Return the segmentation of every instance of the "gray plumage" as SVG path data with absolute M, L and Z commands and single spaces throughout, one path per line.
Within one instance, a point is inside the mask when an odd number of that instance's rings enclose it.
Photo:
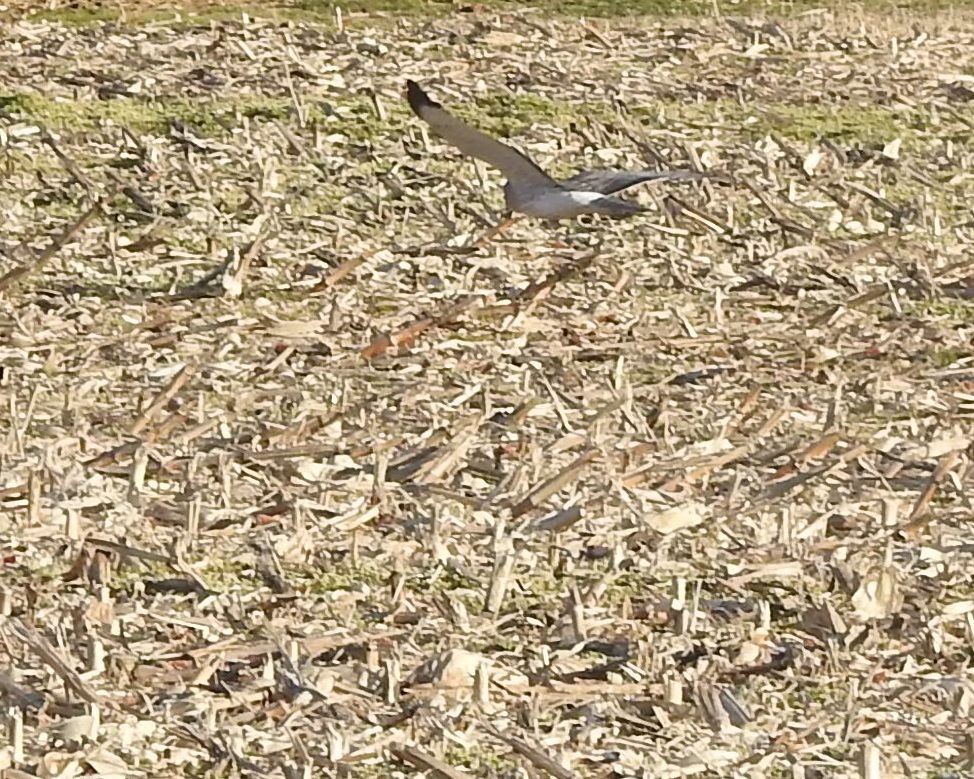
M 609 195 L 623 191 L 639 184 L 654 181 L 690 181 L 705 178 L 704 174 L 689 170 L 659 171 L 634 171 L 593 170 L 581 172 L 561 182 L 562 186 L 571 189 L 595 191 L 604 195 Z
M 435 133 L 465 154 L 480 159 L 499 170 L 507 179 L 504 190 L 507 209 L 531 216 L 553 220 L 576 217 L 585 214 L 599 214 L 615 217 L 629 216 L 645 211 L 639 206 L 625 201 L 612 195 L 639 184 L 650 181 L 685 181 L 704 178 L 705 174 L 689 170 L 667 171 L 626 171 L 604 170 L 583 171 L 561 182 L 554 180 L 524 153 L 481 132 L 459 120 L 430 98 L 416 82 L 409 80 L 407 84 L 407 100 L 414 113 L 429 125 Z

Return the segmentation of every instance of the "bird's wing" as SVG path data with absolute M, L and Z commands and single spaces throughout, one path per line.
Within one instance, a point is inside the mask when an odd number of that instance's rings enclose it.
M 622 217 L 626 217 L 645 212 L 646 209 L 634 204 L 615 197 L 607 196 L 593 201 L 588 207 L 590 213 L 599 214 L 618 218 Z
M 690 181 L 708 178 L 708 174 L 690 170 L 654 171 L 634 171 L 592 170 L 581 172 L 562 182 L 562 186 L 571 190 L 579 190 L 592 191 L 605 195 L 610 195 L 624 190 L 639 184 L 651 181 Z
M 481 159 L 501 171 L 510 181 L 520 185 L 558 187 L 557 183 L 528 157 L 519 151 L 469 126 L 449 113 L 438 103 L 432 100 L 415 81 L 408 80 L 407 85 L 407 100 L 414 113 L 429 125 L 434 132 L 465 154 Z

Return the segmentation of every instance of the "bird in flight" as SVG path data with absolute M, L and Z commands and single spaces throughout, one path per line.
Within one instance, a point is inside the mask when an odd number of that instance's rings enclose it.
M 646 211 L 642 207 L 618 198 L 615 194 L 641 183 L 652 181 L 682 181 L 703 179 L 707 175 L 691 170 L 658 171 L 640 170 L 631 171 L 597 170 L 584 171 L 560 182 L 550 176 L 524 153 L 485 134 L 461 121 L 436 102 L 414 81 L 407 79 L 407 100 L 414 113 L 431 127 L 435 133 L 465 154 L 478 158 L 500 171 L 507 179 L 504 189 L 505 203 L 510 211 L 547 220 L 559 220 L 589 214 L 598 214 L 614 217 L 627 217 Z

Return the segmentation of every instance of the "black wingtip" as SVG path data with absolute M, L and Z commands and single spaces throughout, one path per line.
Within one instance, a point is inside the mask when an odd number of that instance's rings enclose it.
M 429 107 L 440 107 L 440 104 L 432 100 L 416 81 L 407 80 L 407 100 L 410 106 L 415 113 L 419 114 L 421 109 Z

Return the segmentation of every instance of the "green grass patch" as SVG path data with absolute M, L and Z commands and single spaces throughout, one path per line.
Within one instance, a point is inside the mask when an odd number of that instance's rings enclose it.
M 570 123 L 595 118 L 607 120 L 611 118 L 611 110 L 608 104 L 583 104 L 552 100 L 536 94 L 524 93 L 515 95 L 495 93 L 475 99 L 475 103 L 459 104 L 447 106 L 458 116 L 485 131 L 504 136 L 511 136 L 521 133 L 532 125 L 540 123 L 563 127 Z
M 694 102 L 667 99 L 629 107 L 636 120 L 651 127 L 670 128 L 675 124 L 705 127 L 721 124 L 736 125 L 745 140 L 753 140 L 773 133 L 798 141 L 811 141 L 821 138 L 850 142 L 882 144 L 900 136 L 908 146 L 911 138 L 932 129 L 929 112 L 922 108 L 895 108 L 873 105 L 797 105 L 790 103 L 765 103 L 761 107 L 743 106 L 729 99 L 703 100 Z M 612 125 L 615 111 L 608 103 L 583 104 L 552 100 L 533 94 L 494 94 L 476 99 L 476 103 L 449 106 L 457 115 L 487 131 L 510 137 L 521 133 L 533 124 L 542 123 L 564 128 L 573 123 L 583 124 L 592 121 Z
M 361 560 L 356 564 L 347 558 L 329 565 L 327 569 L 317 566 L 285 566 L 286 576 L 294 586 L 311 594 L 321 594 L 339 591 L 354 590 L 363 584 L 379 589 L 387 585 L 389 572 L 369 560 Z
M 257 96 L 211 99 L 168 98 L 160 100 L 137 98 L 74 100 L 53 98 L 32 93 L 0 95 L 0 107 L 8 112 L 53 129 L 90 130 L 107 123 L 126 127 L 134 131 L 157 131 L 167 128 L 171 120 L 183 122 L 199 132 L 211 135 L 238 125 L 242 117 L 269 119 L 285 119 L 293 108 L 290 99 Z
M 26 14 L 27 18 L 40 21 L 51 21 L 74 27 L 81 27 L 102 24 L 113 24 L 124 27 L 133 28 L 155 23 L 169 23 L 176 29 L 224 22 L 238 22 L 246 17 L 285 24 L 289 22 L 303 23 L 334 24 L 335 18 L 334 8 L 323 5 L 319 8 L 307 7 L 300 4 L 256 5 L 246 3 L 220 6 L 209 6 L 197 3 L 184 2 L 153 8 L 124 10 L 115 5 L 93 4 L 51 9 L 39 9 Z
M 773 104 L 768 109 L 754 114 L 754 120 L 750 127 L 761 134 L 778 133 L 799 140 L 812 140 L 822 137 L 840 140 L 869 140 L 877 142 L 885 142 L 901 136 L 908 136 L 929 127 L 929 113 L 920 109 L 899 109 L 873 105 L 813 105 Z
M 836 0 L 544 0 L 540 3 L 521 0 L 478 0 L 467 3 L 450 0 L 295 0 L 263 5 L 248 3 L 218 5 L 185 1 L 155 8 L 125 9 L 117 5 L 107 6 L 99 3 L 77 4 L 62 8 L 46 8 L 8 16 L 56 21 L 73 27 L 109 23 L 132 27 L 158 22 L 169 22 L 178 27 L 238 20 L 245 14 L 251 17 L 283 23 L 291 22 L 334 23 L 336 6 L 341 8 L 348 23 L 355 25 L 354 15 L 364 14 L 398 18 L 435 18 L 457 13 L 467 13 L 473 8 L 499 12 L 532 10 L 546 16 L 612 18 L 643 16 L 652 17 L 682 17 L 709 16 L 715 13 L 733 16 L 791 16 L 819 9 L 850 13 L 865 12 L 881 14 L 928 15 L 948 11 L 974 9 L 974 0 L 861 0 L 852 4 Z
M 468 4 L 498 11 L 530 9 L 549 15 L 572 17 L 584 16 L 605 18 L 643 16 L 660 17 L 705 16 L 717 13 L 728 15 L 792 15 L 822 8 L 855 11 L 927 13 L 946 10 L 974 8 L 974 0 L 865 0 L 852 4 L 836 0 L 545 0 L 541 2 L 527 2 L 523 0 L 480 0 Z M 298 0 L 298 8 L 320 14 L 331 14 L 336 5 L 348 12 L 393 14 L 399 16 L 433 16 L 456 12 L 464 7 L 464 3 L 446 2 L 442 0 L 349 0 L 345 2 L 330 0 Z
M 801 105 L 790 103 L 763 103 L 759 105 L 743 105 L 728 99 L 687 102 L 669 100 L 632 106 L 630 110 L 636 117 L 650 125 L 662 128 L 678 123 L 701 127 L 736 125 L 746 141 L 773 134 L 799 141 L 811 141 L 821 138 L 850 142 L 883 144 L 900 136 L 908 145 L 910 139 L 931 128 L 929 111 L 922 108 L 893 108 L 868 104 Z
M 966 324 L 974 321 L 974 301 L 962 299 L 944 299 L 925 299 L 905 301 L 904 308 L 905 312 L 914 316 L 925 319 L 948 320 Z M 970 352 L 964 352 L 951 356 L 945 353 L 943 360 L 948 358 L 947 364 Z
M 295 109 L 290 98 L 259 95 L 215 98 L 201 97 L 197 99 L 176 98 L 64 99 L 29 93 L 0 94 L 0 109 L 29 121 L 54 129 L 78 131 L 92 130 L 110 124 L 141 132 L 157 132 L 166 130 L 172 120 L 180 121 L 203 135 L 217 135 L 239 126 L 244 118 L 259 121 L 275 120 L 290 121 Z M 472 104 L 460 104 L 455 107 L 457 114 L 488 131 L 512 136 L 539 122 L 563 126 L 585 114 L 590 115 L 598 108 L 582 105 L 556 102 L 532 95 L 491 95 Z M 368 101 L 350 96 L 337 103 L 326 98 L 317 100 L 306 97 L 307 118 L 322 125 L 328 133 L 340 133 L 352 141 L 372 140 L 386 133 L 399 133 L 413 117 L 404 104 L 390 106 L 388 120 L 380 120 Z
M 739 142 L 751 143 L 769 134 L 800 142 L 827 138 L 853 146 L 878 148 L 897 137 L 903 139 L 905 153 L 917 148 L 935 131 L 943 131 L 943 126 L 934 127 L 926 108 L 894 108 L 872 105 L 798 105 L 776 102 L 759 107 L 743 106 L 729 99 L 688 101 L 668 99 L 630 106 L 630 122 L 649 128 L 689 127 L 693 132 L 739 135 Z M 182 97 L 98 99 L 67 99 L 25 92 L 0 95 L 0 109 L 18 118 L 57 131 L 75 135 L 121 125 L 134 132 L 165 134 L 173 121 L 181 122 L 202 136 L 219 137 L 238 128 L 248 121 L 258 124 L 275 120 L 295 128 L 294 105 L 289 97 L 265 95 Z M 532 93 L 514 94 L 492 93 L 467 102 L 446 101 L 458 116 L 485 131 L 519 144 L 535 125 L 549 125 L 564 130 L 594 122 L 611 128 L 616 120 L 615 109 L 606 102 L 585 103 L 555 100 Z M 369 100 L 361 96 L 320 97 L 307 94 L 304 98 L 306 116 L 329 136 L 337 135 L 334 145 L 371 143 L 400 137 L 411 123 L 418 123 L 403 101 L 387 104 L 387 117 L 379 118 Z
M 696 15 L 712 12 L 712 4 L 707 0 L 628 0 L 624 3 L 617 0 L 552 0 L 531 3 L 514 0 L 488 0 L 475 5 L 499 12 L 506 12 L 528 9 L 537 10 L 549 15 L 606 17 Z M 350 13 L 384 13 L 397 16 L 421 17 L 446 15 L 464 8 L 464 4 L 439 0 L 351 0 L 347 2 L 335 2 L 331 0 L 302 0 L 298 5 L 303 9 L 318 13 L 331 12 L 337 6 Z
M 504 776 L 517 775 L 517 764 L 512 760 L 500 755 L 494 750 L 480 746 L 473 747 L 468 749 L 456 744 L 449 744 L 444 752 L 443 759 L 449 764 L 456 767 L 462 767 L 475 772 L 479 775 L 494 776 Z
M 254 95 L 227 97 L 201 97 L 194 99 L 167 97 L 152 99 L 138 97 L 108 100 L 55 98 L 32 93 L 0 94 L 0 108 L 24 121 L 37 124 L 52 130 L 83 133 L 111 126 L 123 126 L 134 132 L 166 133 L 172 121 L 181 122 L 200 135 L 215 137 L 242 126 L 245 119 L 260 123 L 274 120 L 293 125 L 294 105 L 289 97 Z M 364 142 L 392 132 L 401 132 L 409 114 L 405 106 L 391 108 L 389 121 L 381 121 L 365 98 L 350 97 L 337 106 L 326 99 L 316 100 L 306 97 L 307 120 L 321 125 L 327 134 L 342 134 L 351 142 Z
M 179 121 L 200 135 L 216 137 L 242 126 L 245 118 L 255 122 L 280 121 L 294 128 L 296 124 L 292 99 L 283 96 L 253 95 L 197 98 L 165 97 L 154 99 L 139 97 L 104 100 L 59 98 L 24 92 L 0 95 L 0 109 L 23 121 L 70 133 L 84 133 L 112 126 L 123 126 L 135 132 L 166 133 L 172 121 Z M 384 136 L 401 135 L 409 122 L 418 122 L 404 103 L 388 105 L 388 118 L 380 120 L 368 98 L 351 95 L 343 96 L 340 102 L 329 97 L 318 97 L 305 94 L 304 105 L 308 121 L 319 125 L 327 135 L 343 135 L 349 143 L 371 142 Z M 563 127 L 589 110 L 585 105 L 558 104 L 528 95 L 512 97 L 489 97 L 481 103 L 459 105 L 456 112 L 486 130 L 503 135 L 517 135 L 541 121 Z

